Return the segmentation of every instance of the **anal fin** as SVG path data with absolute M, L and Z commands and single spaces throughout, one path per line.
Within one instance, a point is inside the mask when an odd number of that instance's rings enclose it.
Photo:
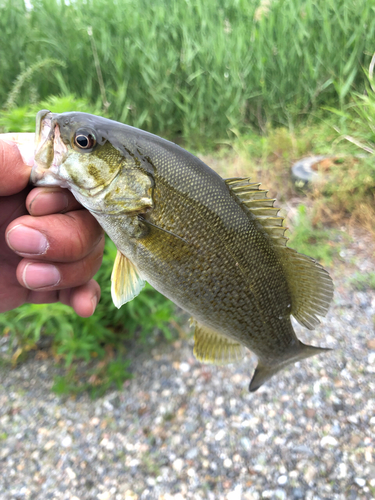
M 115 261 L 111 277 L 112 286 L 111 287 L 111 291 L 112 299 L 116 307 L 119 308 L 125 303 L 130 301 L 137 296 L 144 286 L 145 282 L 140 276 L 138 271 L 134 264 L 118 250 Z
M 202 362 L 216 364 L 226 364 L 240 361 L 246 353 L 246 348 L 237 342 L 208 327 L 203 325 L 192 319 L 191 324 L 195 326 L 195 332 L 194 337 L 195 343 L 193 352 L 196 359 Z

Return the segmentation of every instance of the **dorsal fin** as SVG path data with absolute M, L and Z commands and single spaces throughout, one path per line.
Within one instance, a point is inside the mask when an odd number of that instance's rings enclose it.
M 190 318 L 190 326 L 195 326 L 194 340 L 195 340 L 193 353 L 197 360 L 207 363 L 218 364 L 218 365 L 236 362 L 242 359 L 246 353 L 246 348 L 237 342 L 206 326 L 199 323 L 193 318 Z
M 318 316 L 325 316 L 333 296 L 333 283 L 327 271 L 315 260 L 292 249 L 286 247 L 287 238 L 283 236 L 287 228 L 283 227 L 283 218 L 277 215 L 278 209 L 272 206 L 275 200 L 266 198 L 267 191 L 259 189 L 260 183 L 250 183 L 250 179 L 246 178 L 232 179 L 225 180 L 228 186 L 244 205 L 248 208 L 272 239 L 275 250 L 279 256 L 288 284 L 292 299 L 291 312 L 297 321 L 309 329 L 313 329 L 319 322 Z
M 279 255 L 287 280 L 292 299 L 292 307 L 291 312 L 298 322 L 310 330 L 315 328 L 320 322 L 317 316 L 325 316 L 328 311 L 329 306 L 333 296 L 333 282 L 327 271 L 315 260 L 292 249 L 279 246 L 275 248 Z
M 283 227 L 283 217 L 277 215 L 280 209 L 273 206 L 275 199 L 267 198 L 267 190 L 260 189 L 260 183 L 251 183 L 249 178 L 233 178 L 224 180 L 232 192 L 240 201 L 256 218 L 263 228 L 272 239 L 274 244 L 285 246 L 288 239 L 283 236 L 287 228 Z

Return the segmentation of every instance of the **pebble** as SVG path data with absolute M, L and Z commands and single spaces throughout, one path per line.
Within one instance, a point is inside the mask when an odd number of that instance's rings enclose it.
M 278 484 L 282 486 L 283 485 L 285 485 L 288 481 L 288 477 L 286 475 L 283 475 L 279 476 L 277 480 Z
M 359 487 L 363 488 L 366 484 L 366 480 L 362 478 L 358 477 L 356 477 L 355 476 L 354 481 Z
M 11 370 L 0 364 L 0 500 L 188 500 L 343 500 L 373 500 L 375 488 L 375 376 L 375 351 L 374 334 L 375 290 L 369 290 L 358 295 L 351 287 L 349 277 L 359 270 L 351 248 L 346 261 L 335 263 L 335 300 L 326 318 L 312 333 L 296 324 L 296 334 L 303 342 L 335 348 L 332 352 L 302 361 L 281 372 L 257 392 L 250 394 L 247 388 L 256 363 L 255 357 L 249 354 L 242 363 L 218 367 L 200 364 L 192 355 L 192 339 L 179 339 L 178 345 L 159 342 L 150 349 L 135 342 L 128 347 L 135 377 L 120 390 L 113 390 L 97 400 L 92 400 L 85 394 L 75 397 L 60 397 L 51 392 L 52 380 L 61 372 L 51 359 L 38 360 L 31 355 L 27 361 Z M 369 257 L 361 257 L 361 263 L 371 269 L 374 251 L 368 243 Z M 362 242 L 364 238 L 357 238 L 352 244 L 353 249 Z
M 72 446 L 72 444 L 73 440 L 72 440 L 71 436 L 67 435 L 69 436 L 65 436 L 61 441 L 61 446 L 65 448 L 68 448 Z
M 173 469 L 178 473 L 180 473 L 182 470 L 184 466 L 184 463 L 182 459 L 180 458 L 179 458 L 175 460 L 174 461 L 172 465 Z
M 339 444 L 338 443 L 337 439 L 332 436 L 328 435 L 326 436 L 325 436 L 321 439 L 320 444 L 323 447 L 331 446 L 335 447 Z

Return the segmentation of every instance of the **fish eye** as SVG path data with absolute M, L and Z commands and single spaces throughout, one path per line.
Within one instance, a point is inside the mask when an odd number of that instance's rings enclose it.
M 80 149 L 88 150 L 93 148 L 94 147 L 96 143 L 96 139 L 94 135 L 88 131 L 84 130 L 78 130 L 75 135 L 74 140 L 74 144 Z

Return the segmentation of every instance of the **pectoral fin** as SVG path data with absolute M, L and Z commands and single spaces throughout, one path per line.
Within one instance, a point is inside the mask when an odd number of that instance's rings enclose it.
M 241 360 L 244 356 L 247 349 L 240 344 L 233 340 L 224 336 L 218 332 L 203 325 L 199 324 L 196 320 L 192 319 L 191 323 L 195 328 L 194 341 L 195 339 L 194 349 L 193 353 L 197 360 L 207 363 L 220 364 L 232 363 Z
M 111 277 L 112 286 L 111 289 L 112 299 L 116 307 L 119 308 L 125 303 L 130 301 L 137 296 L 144 286 L 145 282 L 140 276 L 137 269 L 128 258 L 123 255 L 120 251 L 117 251 L 116 257 Z

